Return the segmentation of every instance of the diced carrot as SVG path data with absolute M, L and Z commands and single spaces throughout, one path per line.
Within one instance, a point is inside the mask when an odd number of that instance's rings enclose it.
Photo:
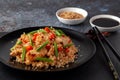
M 45 27 L 45 31 L 50 32 L 50 29 L 47 27 Z
M 35 41 L 37 37 L 39 34 L 37 33 L 36 32 L 33 36 L 32 40 Z
M 39 33 L 34 33 L 33 36 L 37 36 L 38 34 Z
M 26 50 L 28 51 L 33 49 L 33 47 L 31 46 L 26 46 Z
M 55 34 L 52 33 L 49 37 L 50 41 L 51 40 L 55 38 Z

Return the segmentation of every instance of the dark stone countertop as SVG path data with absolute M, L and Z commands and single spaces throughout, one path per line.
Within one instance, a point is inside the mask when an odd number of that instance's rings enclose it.
M 91 1 L 83 0 L 49 0 L 0 0 L 0 32 L 9 31 L 17 29 L 26 27 L 43 26 L 47 25 L 51 26 L 66 27 L 81 31 L 81 32 L 88 31 L 90 25 L 89 24 L 89 18 L 95 15 L 100 14 L 110 14 L 115 15 L 119 17 L 120 17 L 120 10 L 119 6 L 120 0 L 89 0 Z M 55 12 L 59 9 L 64 7 L 79 7 L 84 9 L 87 10 L 89 15 L 88 15 L 87 19 L 84 23 L 74 26 L 65 25 L 58 21 L 55 15 Z
M 50 26 L 55 26 L 62 27 L 71 28 L 78 31 L 82 32 L 86 32 L 91 28 L 89 23 L 89 19 L 93 16 L 99 14 L 111 14 L 120 17 L 120 10 L 119 3 L 120 5 L 120 0 L 0 0 L 0 36 L 4 34 L 1 32 L 7 32 L 18 29 L 26 27 L 43 26 L 49 25 Z M 78 79 L 85 80 L 113 80 L 113 77 L 102 54 L 103 52 L 98 44 L 96 44 L 97 46 L 97 50 L 96 54 L 92 59 L 82 66 L 70 72 L 60 73 L 47 74 L 37 73 L 32 73 L 19 71 L 13 70 L 0 63 L 0 80 L 36 80 L 40 79 L 51 80 L 67 80 L 65 79 L 72 80 L 80 80 Z M 59 9 L 65 7 L 79 7 L 84 9 L 88 11 L 88 16 L 84 23 L 77 25 L 72 26 L 68 25 L 65 25 L 58 21 L 55 15 L 55 12 Z M 107 38 L 110 40 L 114 47 L 118 49 L 119 52 L 120 50 L 120 46 L 117 44 L 120 43 L 120 31 L 114 33 L 110 36 Z M 119 62 L 114 58 L 116 57 L 112 57 L 116 66 L 116 67 L 120 73 L 120 66 Z

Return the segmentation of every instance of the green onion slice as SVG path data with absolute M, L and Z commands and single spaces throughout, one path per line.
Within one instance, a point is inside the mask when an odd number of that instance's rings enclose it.
M 53 60 L 48 58 L 44 58 L 38 57 L 36 58 L 35 59 L 35 60 L 40 61 L 49 62 L 53 62 Z
M 26 53 L 26 48 L 24 46 L 22 49 L 22 61 L 24 61 Z
M 54 46 L 55 52 L 55 56 L 58 57 L 58 53 L 57 44 L 58 43 L 54 42 Z
M 55 34 L 58 36 L 59 36 L 63 35 L 57 30 L 55 30 Z
M 33 46 L 33 42 L 30 34 L 28 34 L 30 42 L 30 45 Z
M 69 47 L 73 45 L 73 43 L 72 43 L 65 45 L 64 48 Z
M 39 29 L 38 32 L 42 32 L 45 33 L 47 32 L 43 29 Z
M 39 51 L 46 46 L 49 42 L 50 41 L 45 41 L 47 42 L 44 42 L 41 46 L 36 49 L 38 51 Z
M 30 34 L 32 35 L 37 32 L 39 30 L 34 30 L 36 31 L 32 31 L 27 34 Z
M 16 43 L 18 45 L 22 44 L 22 41 L 18 39 Z

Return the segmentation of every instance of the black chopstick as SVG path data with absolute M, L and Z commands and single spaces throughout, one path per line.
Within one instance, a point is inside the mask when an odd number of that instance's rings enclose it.
M 94 28 L 96 29 L 98 33 L 106 43 L 113 52 L 115 56 L 116 56 L 119 61 L 120 61 L 120 54 L 118 52 L 112 45 L 109 41 L 108 39 L 107 41 L 107 38 L 103 36 L 101 32 L 99 31 L 97 27 Z
M 116 80 L 120 80 L 120 78 L 118 74 L 118 72 L 113 63 L 104 45 L 99 35 L 100 33 L 102 35 L 98 29 L 96 28 L 98 27 L 93 27 L 93 29 L 98 40 L 104 51 L 104 54 L 110 68 L 112 72 L 115 79 Z

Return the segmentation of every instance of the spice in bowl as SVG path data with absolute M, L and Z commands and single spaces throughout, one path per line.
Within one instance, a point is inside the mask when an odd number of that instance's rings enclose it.
M 64 11 L 58 14 L 60 15 L 57 15 L 65 19 L 77 19 L 84 18 L 84 16 L 83 15 L 76 12 L 68 11 Z
M 58 10 L 57 9 L 56 16 L 60 22 L 61 22 L 68 25 L 76 25 L 81 23 L 84 22 L 84 21 L 86 18 L 88 14 L 87 11 L 81 8 L 71 7 L 65 7 L 67 8 L 63 8 Z

